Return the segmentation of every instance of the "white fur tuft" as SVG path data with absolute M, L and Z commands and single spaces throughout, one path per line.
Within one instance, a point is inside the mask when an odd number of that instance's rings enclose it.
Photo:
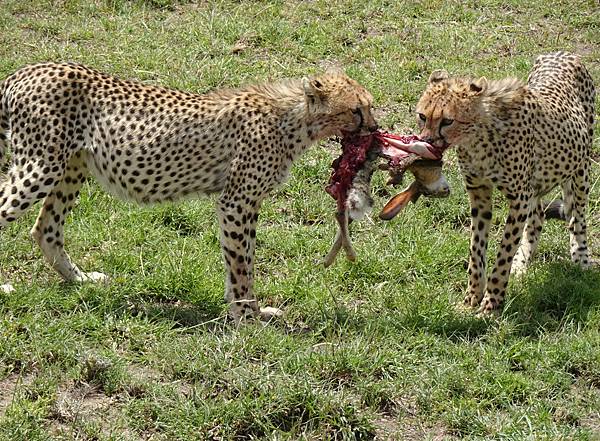
M 360 220 L 368 213 L 372 210 L 373 206 L 373 202 L 371 197 L 363 192 L 352 187 L 349 192 L 347 200 L 347 204 L 349 212 L 350 219 L 355 220 Z

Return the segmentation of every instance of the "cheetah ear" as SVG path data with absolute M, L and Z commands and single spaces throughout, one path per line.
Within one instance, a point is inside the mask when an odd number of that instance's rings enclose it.
M 485 76 L 480 78 L 472 81 L 469 86 L 470 91 L 475 95 L 480 95 L 485 92 L 487 88 L 488 82 Z
M 441 81 L 445 80 L 449 78 L 447 71 L 443 70 L 434 70 L 429 77 L 428 83 L 437 83 Z
M 314 103 L 325 99 L 326 94 L 325 87 L 322 81 L 315 77 L 308 78 L 307 76 L 302 79 L 303 88 L 306 96 Z

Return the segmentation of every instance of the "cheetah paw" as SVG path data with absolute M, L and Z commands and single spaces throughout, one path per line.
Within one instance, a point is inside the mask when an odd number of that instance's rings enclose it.
M 514 277 L 519 278 L 525 275 L 527 269 L 527 265 L 526 264 L 519 261 L 515 261 L 511 267 L 511 269 L 510 274 Z
M 467 311 L 472 311 L 480 307 L 483 296 L 479 297 L 473 294 L 467 294 L 459 305 L 457 305 L 457 308 L 462 308 L 462 310 Z
M 7 294 L 15 291 L 15 289 L 12 284 L 8 283 L 0 285 L 0 292 L 2 292 L 7 293 Z
M 262 307 L 264 308 L 260 308 L 260 319 L 263 321 L 269 321 L 273 319 L 277 319 L 283 317 L 284 313 L 281 309 L 273 307 Z
M 83 283 L 85 282 L 102 283 L 106 283 L 109 281 L 109 277 L 103 273 L 97 272 L 90 272 L 84 273 L 82 272 L 80 276 L 76 277 L 74 281 Z
M 478 308 L 475 315 L 477 318 L 486 319 L 496 319 L 500 317 L 501 313 L 501 309 L 499 308 L 492 309 L 488 308 L 485 308 L 482 304 L 482 306 Z
M 458 302 L 454 304 L 454 308 L 457 313 L 462 314 L 472 314 L 476 307 L 470 306 L 472 305 L 465 303 L 467 302 L 461 301 L 463 302 Z

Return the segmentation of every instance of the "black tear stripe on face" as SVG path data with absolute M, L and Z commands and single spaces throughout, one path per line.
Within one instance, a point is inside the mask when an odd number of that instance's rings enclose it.
M 363 114 L 361 109 L 356 109 L 352 110 L 352 112 L 354 115 L 358 115 L 360 117 L 360 121 L 358 125 L 358 129 L 359 128 L 363 127 L 364 119 Z

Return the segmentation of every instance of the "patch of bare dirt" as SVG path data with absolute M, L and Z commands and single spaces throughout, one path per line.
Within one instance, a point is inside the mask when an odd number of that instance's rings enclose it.
M 600 441 L 600 412 L 595 412 L 581 419 L 579 422 L 581 426 L 589 430 L 592 434 L 592 440 Z
M 402 396 L 391 401 L 381 408 L 383 414 L 373 422 L 376 428 L 376 440 L 389 440 L 420 441 L 424 440 L 437 441 L 454 440 L 458 438 L 451 435 L 441 423 L 431 424 L 421 421 L 418 417 L 418 411 L 417 404 L 414 397 L 406 396 Z
M 193 394 L 193 386 L 185 381 L 167 381 L 160 372 L 147 366 L 137 365 L 128 365 L 126 368 L 131 380 L 130 385 L 127 391 L 129 395 L 134 397 L 143 396 L 145 393 L 145 389 L 148 384 L 158 384 L 171 386 L 182 398 L 190 398 Z
M 592 410 L 590 413 L 579 419 L 580 426 L 590 431 L 592 435 L 590 439 L 594 441 L 600 441 L 600 410 Z M 587 391 L 592 395 L 586 398 L 591 402 L 597 402 L 600 397 L 600 389 L 596 388 L 591 391 Z M 572 387 L 571 392 L 585 397 L 585 392 L 587 389 L 579 385 Z
M 123 409 L 126 400 L 144 397 L 147 393 L 150 384 L 160 384 L 173 386 L 178 394 L 183 397 L 188 398 L 193 395 L 193 386 L 186 382 L 167 382 L 159 371 L 143 365 L 127 365 L 126 369 L 130 379 L 128 386 L 116 394 L 109 396 L 103 393 L 100 387 L 92 381 L 88 383 L 79 381 L 70 381 L 58 387 L 54 404 L 48 418 L 48 426 L 51 436 L 59 438 L 66 437 L 70 439 L 87 433 L 91 426 L 103 438 L 116 437 L 125 440 L 156 439 L 157 433 L 138 433 L 132 430 Z M 99 363 L 97 360 L 94 365 L 96 369 Z
M 425 425 L 414 418 L 406 418 L 398 420 L 392 417 L 384 416 L 374 421 L 376 428 L 375 440 L 387 440 L 419 441 L 426 440 L 437 441 L 454 440 L 457 439 L 447 432 L 445 428 L 440 424 L 432 426 Z
M 24 375 L 14 373 L 0 381 L 0 416 L 1 418 L 12 403 L 20 386 L 27 386 L 33 382 L 34 376 L 30 374 Z
M 594 56 L 594 54 L 597 49 L 597 47 L 588 41 L 582 41 L 580 40 L 575 42 L 575 44 L 573 48 L 573 52 L 583 57 L 586 64 L 598 64 L 598 60 Z
M 83 384 L 66 384 L 59 388 L 50 417 L 49 425 L 50 433 L 55 436 L 62 435 L 71 435 L 79 432 L 81 427 L 93 426 L 99 429 L 103 436 L 118 435 L 127 439 L 134 439 L 134 435 L 127 428 L 121 412 L 121 406 L 118 397 L 110 397 L 97 390 L 94 386 Z

